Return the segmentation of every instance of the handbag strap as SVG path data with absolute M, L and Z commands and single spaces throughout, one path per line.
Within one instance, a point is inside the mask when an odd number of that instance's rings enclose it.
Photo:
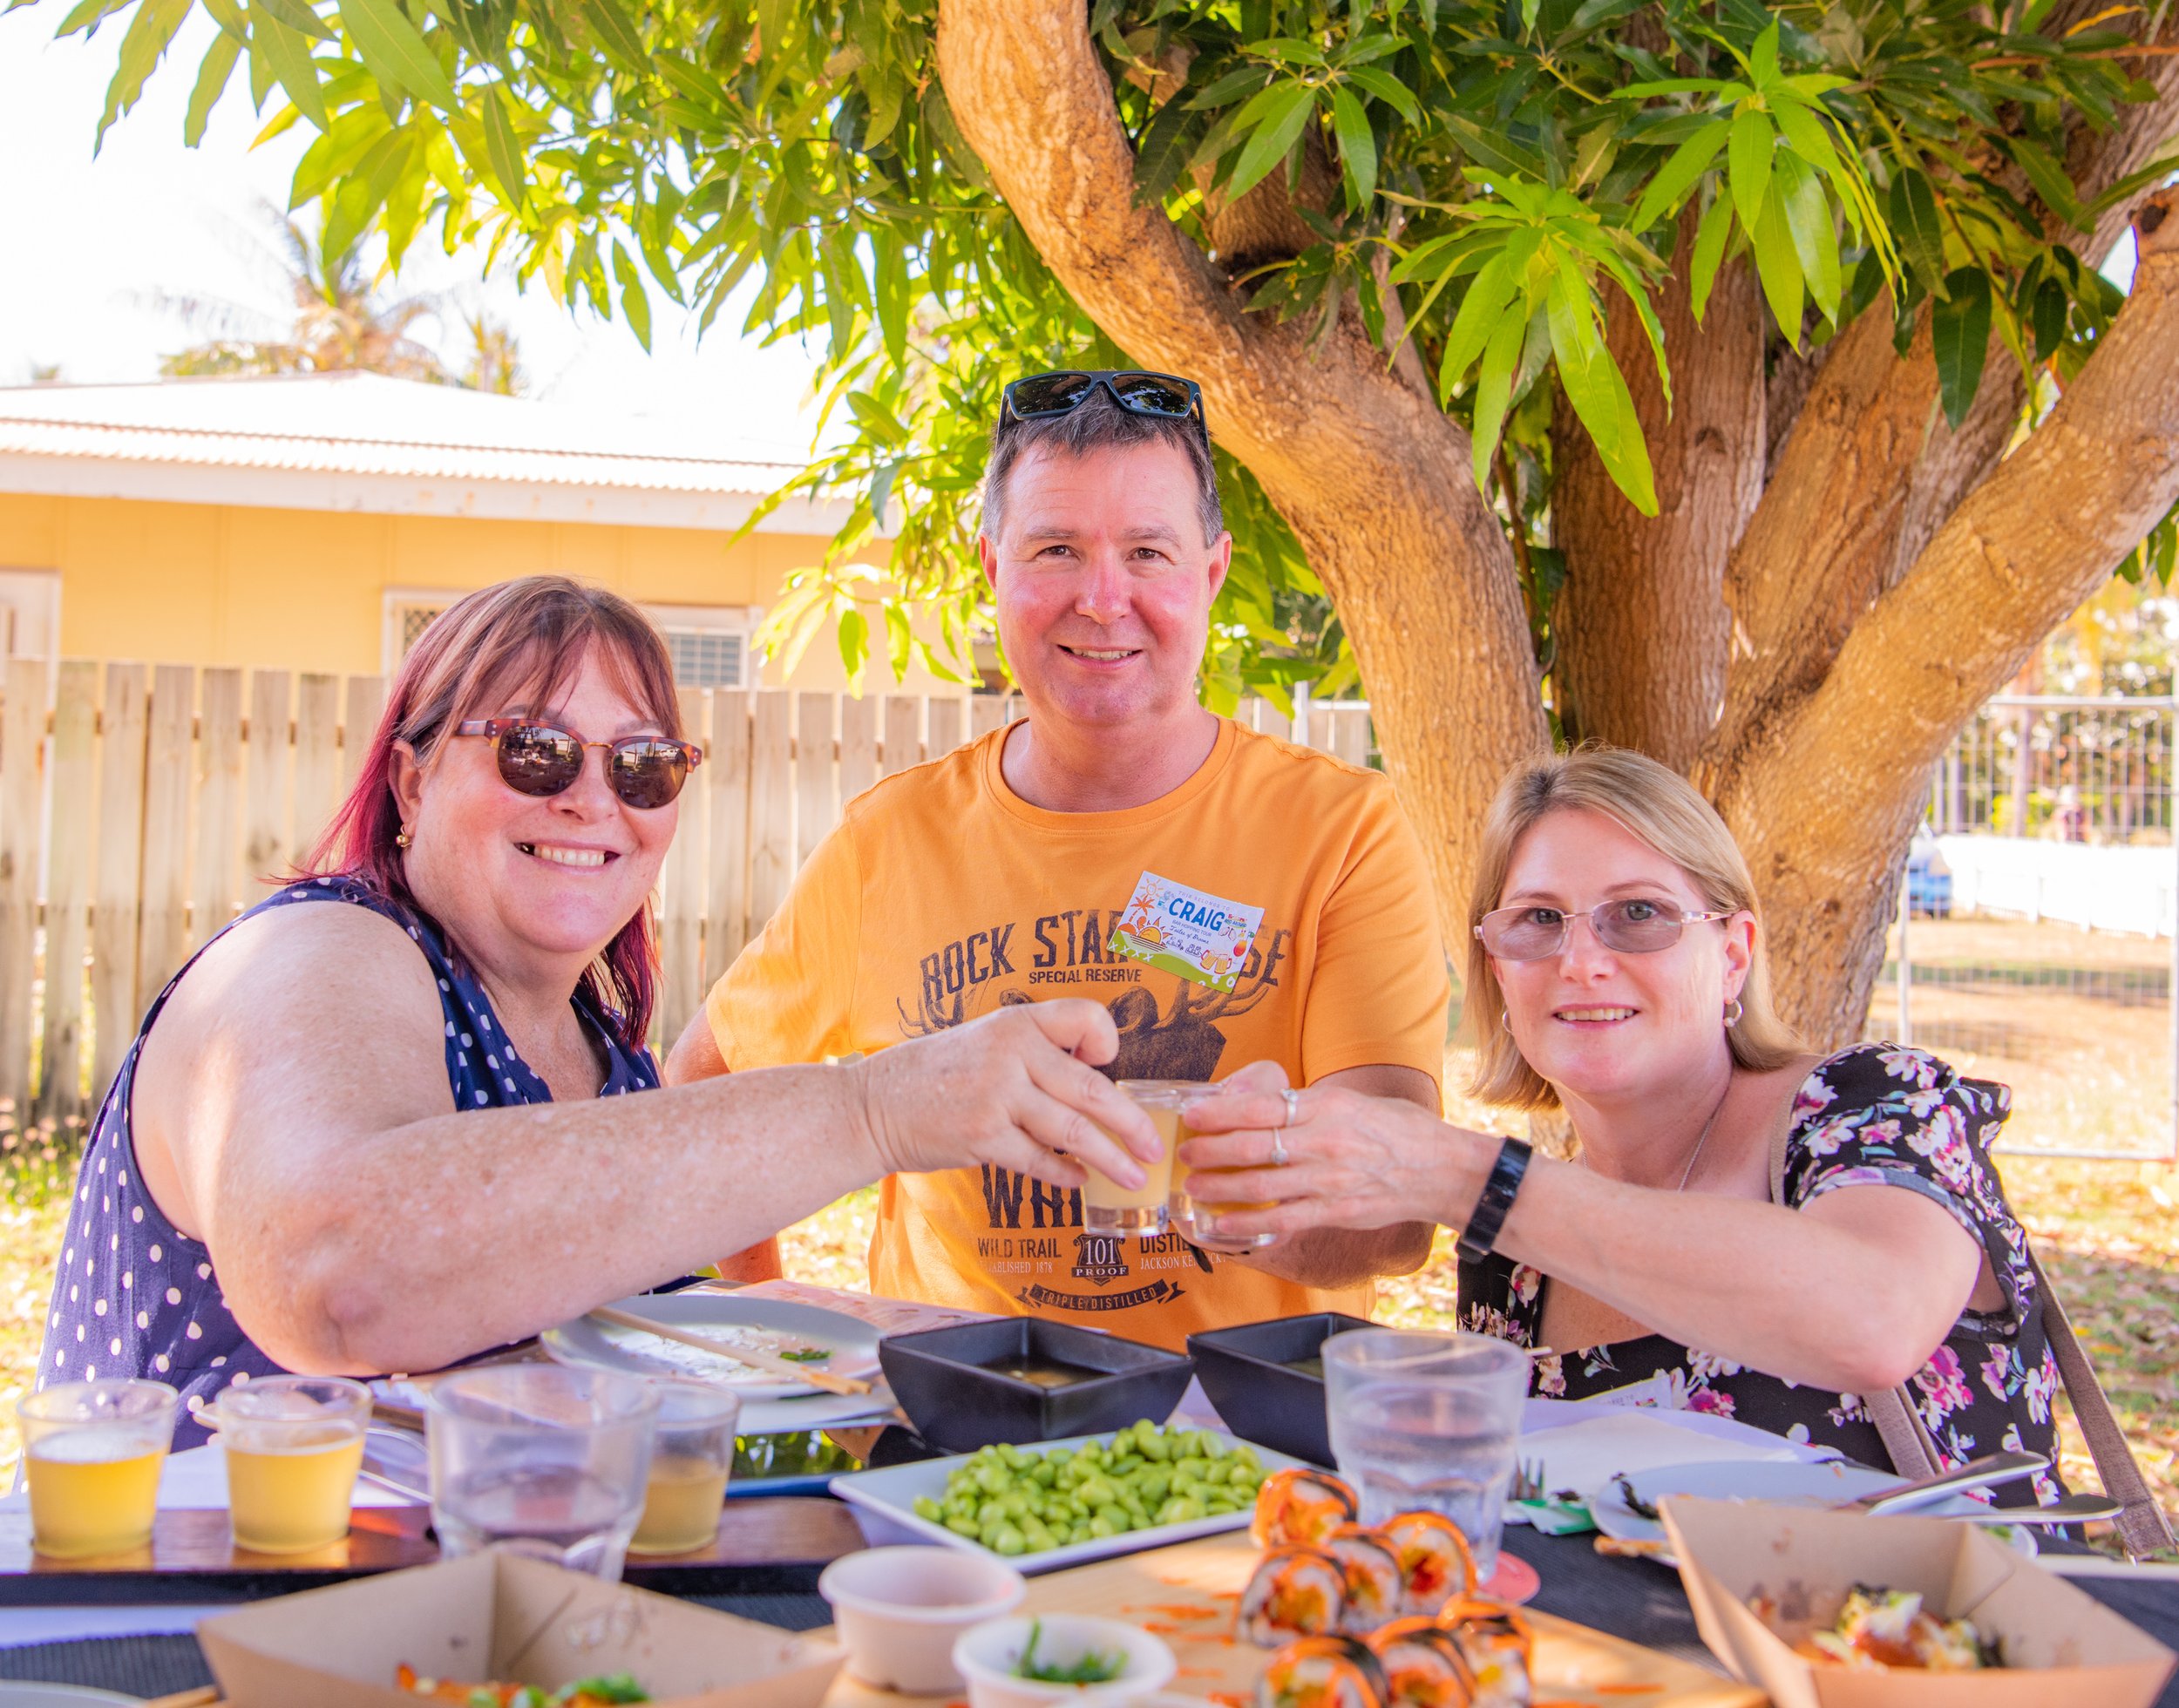
M 2123 1507 L 2115 1526 L 2128 1553 L 2136 1556 L 2176 1547 L 2173 1528 L 2142 1474 L 2057 1293 L 2030 1245 L 2027 1258 L 2039 1293 L 2047 1340 L 2105 1491 Z M 1904 1386 L 1862 1397 L 1896 1472 L 1905 1478 L 1934 1474 L 1945 1468 L 1934 1441 L 1916 1408 L 1911 1390 Z M 1791 1119 L 1790 1107 L 1785 1119 L 1775 1125 L 1769 1142 L 1770 1201 L 1782 1205 Z

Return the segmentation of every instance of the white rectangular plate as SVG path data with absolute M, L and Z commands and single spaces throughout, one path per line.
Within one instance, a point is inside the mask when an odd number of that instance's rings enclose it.
M 835 1477 L 828 1486 L 835 1495 L 928 1540 L 966 1550 L 990 1553 L 981 1543 L 921 1517 L 913 1509 L 913 1501 L 922 1495 L 942 1501 L 947 1478 L 968 1456 L 958 1455 Z M 1035 1575 L 1246 1528 L 1252 1514 L 1246 1508 L 1239 1512 L 1179 1523 L 1152 1527 L 1035 1553 L 1010 1556 L 992 1556 L 1026 1575 Z M 1218 1430 L 1211 1432 L 1227 1449 L 1249 1445 L 1267 1471 L 1301 1466 L 1304 1462 Z M 1109 1445 L 1116 1432 L 1020 1446 L 1030 1454 L 1078 1447 L 1091 1441 Z

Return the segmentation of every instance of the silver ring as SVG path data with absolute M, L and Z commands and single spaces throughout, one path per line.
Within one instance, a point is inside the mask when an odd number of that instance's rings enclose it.
M 1280 1094 L 1285 1106 L 1285 1120 L 1280 1125 L 1289 1126 L 1294 1123 L 1299 1115 L 1299 1094 L 1293 1087 L 1282 1088 Z
M 1273 1128 L 1272 1135 L 1273 1144 L 1270 1165 L 1276 1168 L 1286 1166 L 1289 1159 L 1280 1130 Z

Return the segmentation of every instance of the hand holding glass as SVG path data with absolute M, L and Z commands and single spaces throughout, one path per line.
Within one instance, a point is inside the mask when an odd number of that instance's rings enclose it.
M 1197 1092 L 1201 1088 L 1183 1082 L 1154 1081 L 1121 1081 L 1117 1088 L 1144 1111 L 1164 1143 L 1161 1157 L 1143 1164 L 1147 1178 L 1140 1188 L 1123 1188 L 1092 1167 L 1082 1190 L 1083 1225 L 1088 1232 L 1155 1237 L 1167 1231 L 1171 1173 L 1178 1136 L 1183 1094 Z M 1124 1150 L 1128 1148 L 1115 1135 L 1112 1141 Z

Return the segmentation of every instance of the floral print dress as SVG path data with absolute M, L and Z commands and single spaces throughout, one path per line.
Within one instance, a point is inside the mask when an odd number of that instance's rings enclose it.
M 1966 1312 L 1906 1387 L 1947 1465 L 2005 1448 L 2056 1454 L 2053 1401 L 2060 1380 L 2046 1336 L 2025 1232 L 2009 1208 L 1987 1150 L 2011 1108 L 2007 1087 L 1960 1077 L 1949 1065 L 1925 1053 L 1890 1044 L 1864 1044 L 1830 1056 L 1814 1068 L 1797 1092 L 1787 1144 L 1783 1203 L 1796 1209 L 1839 1189 L 1877 1183 L 1917 1192 L 1944 1207 L 1979 1244 L 2006 1298 L 1995 1312 Z M 1804 1386 L 1654 1334 L 1538 1358 L 1531 1379 L 1535 1396 L 1581 1400 L 1649 1381 L 1666 1405 L 1728 1415 L 1800 1442 L 1836 1447 L 1854 1461 L 1884 1468 L 1891 1461 L 1861 1396 Z M 1460 1319 L 1467 1329 L 1537 1346 L 1549 1277 L 1496 1253 L 1459 1270 Z M 1997 1491 L 2000 1504 L 2049 1503 L 2064 1491 L 2051 1474 Z

